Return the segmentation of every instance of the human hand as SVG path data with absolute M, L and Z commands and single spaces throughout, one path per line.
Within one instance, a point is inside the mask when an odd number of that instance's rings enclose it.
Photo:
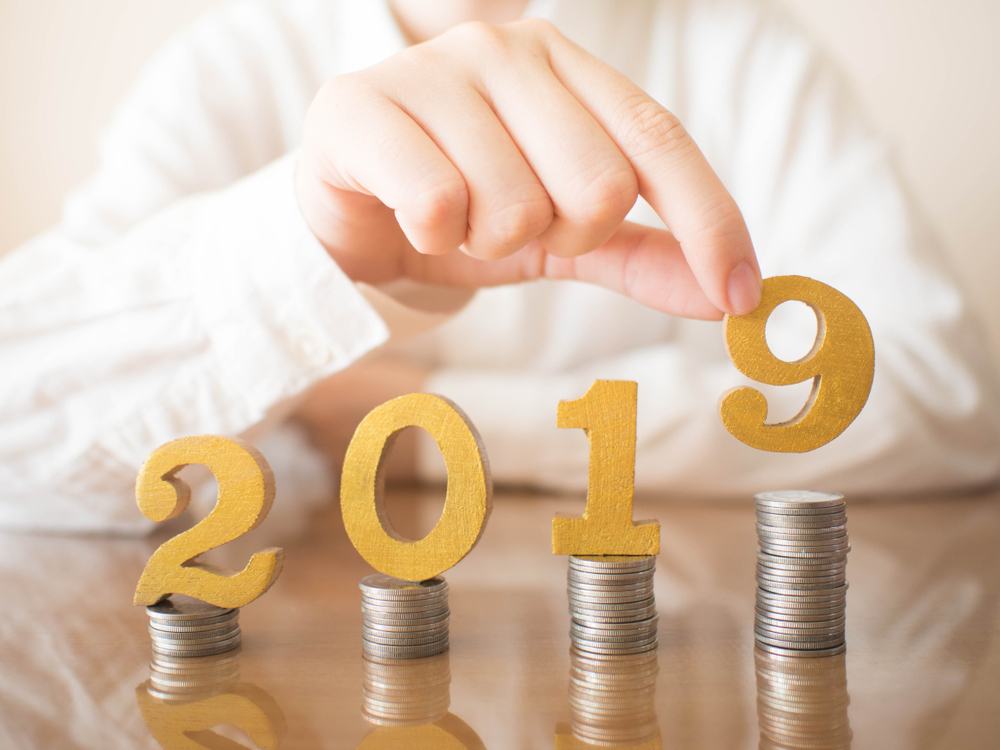
M 307 114 L 302 155 L 296 173 L 297 197 L 310 228 L 349 277 L 375 285 L 403 277 L 438 284 L 478 287 L 544 278 L 575 279 L 600 284 L 668 313 L 707 320 L 751 311 L 760 300 L 761 277 L 747 228 L 735 202 L 677 119 L 631 82 L 562 36 L 547 22 L 531 19 L 506 25 L 464 24 L 430 41 L 408 49 L 366 70 L 332 79 L 320 91 Z M 623 221 L 640 194 L 672 231 L 653 229 Z

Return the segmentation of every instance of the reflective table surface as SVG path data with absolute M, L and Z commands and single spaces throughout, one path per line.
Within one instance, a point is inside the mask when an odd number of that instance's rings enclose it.
M 209 556 L 210 560 L 240 570 L 254 551 L 276 544 L 286 547 L 286 567 L 271 591 L 242 610 L 243 650 L 209 661 L 198 674 L 182 673 L 177 696 L 148 688 L 150 645 L 147 613 L 130 601 L 148 555 L 179 527 L 146 540 L 0 535 L 0 748 L 473 748 L 507 749 L 612 747 L 729 749 L 761 747 L 866 748 L 983 748 L 1000 746 L 1000 493 L 910 499 L 901 503 L 848 501 L 850 552 L 846 655 L 822 660 L 772 657 L 753 648 L 756 537 L 752 504 L 660 504 L 653 497 L 636 500 L 635 518 L 659 518 L 662 533 L 655 588 L 659 616 L 659 648 L 650 655 L 606 661 L 570 656 L 565 558 L 550 555 L 551 519 L 556 511 L 581 513 L 582 497 L 500 492 L 480 545 L 445 576 L 450 583 L 451 649 L 441 656 L 402 664 L 375 664 L 362 659 L 359 579 L 372 571 L 347 541 L 335 503 L 296 534 L 271 521 Z M 390 514 L 399 529 L 415 539 L 428 532 L 440 513 L 444 490 L 396 490 L 390 498 Z

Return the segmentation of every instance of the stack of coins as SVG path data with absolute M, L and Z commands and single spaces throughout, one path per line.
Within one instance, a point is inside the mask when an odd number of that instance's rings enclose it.
M 657 644 L 657 618 L 653 588 L 655 556 L 571 556 L 569 560 L 568 583 L 569 606 L 571 615 L 571 640 L 574 648 L 582 652 L 607 655 L 634 654 L 655 649 Z
M 655 687 L 658 670 L 657 653 L 651 652 L 620 656 L 605 656 L 571 651 L 570 691 L 571 729 L 574 736 L 586 743 L 606 747 L 617 747 L 660 746 L 654 742 L 660 736 L 655 707 Z
M 368 658 L 364 659 L 364 676 L 363 691 L 364 699 L 363 714 L 367 720 L 376 725 L 394 727 L 411 727 L 432 723 L 444 718 L 447 714 L 450 703 L 450 676 L 449 654 L 445 652 L 425 659 L 381 659 L 374 661 Z
M 851 746 L 852 734 L 848 717 L 849 697 L 847 687 L 845 656 L 841 654 L 821 659 L 805 659 L 768 653 L 758 648 L 755 652 L 755 665 L 758 699 L 757 703 L 761 750 L 777 750 L 787 748 L 822 748 L 826 750 L 845 750 Z
M 757 599 L 754 635 L 759 646 L 774 653 L 807 656 L 825 656 L 842 652 L 845 647 L 846 563 L 850 547 L 846 527 L 846 506 L 842 494 L 806 491 L 763 492 L 755 496 L 759 546 L 757 560 Z
M 238 620 L 240 610 L 222 608 L 182 595 L 174 595 L 155 605 L 146 607 L 150 620 L 149 628 L 154 655 L 172 659 L 210 656 L 232 651 L 241 645 L 241 633 Z
M 174 658 L 155 654 L 150 666 L 150 677 L 146 685 L 147 693 L 162 700 L 181 701 L 191 701 L 200 700 L 226 692 L 237 684 L 240 675 L 239 662 L 239 650 L 210 656 L 187 658 Z
M 368 576 L 361 581 L 363 622 L 363 644 L 365 655 L 375 659 L 401 659 L 426 657 L 441 653 L 449 648 L 449 630 L 448 583 L 442 578 L 438 577 L 421 582 L 410 582 L 379 574 Z

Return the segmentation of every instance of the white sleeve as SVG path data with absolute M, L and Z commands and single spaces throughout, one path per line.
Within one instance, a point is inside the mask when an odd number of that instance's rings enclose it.
M 582 397 L 594 378 L 637 380 L 639 403 L 636 487 L 679 496 L 747 496 L 765 489 L 803 487 L 852 493 L 895 493 L 971 487 L 995 481 L 1000 473 L 1000 398 L 984 335 L 933 239 L 902 188 L 884 145 L 870 134 L 843 84 L 782 15 L 740 2 L 689 2 L 679 45 L 682 104 L 675 108 L 735 197 L 747 218 L 765 276 L 796 274 L 816 278 L 842 291 L 857 303 L 870 322 L 876 345 L 876 375 L 869 402 L 857 420 L 836 440 L 808 454 L 763 453 L 743 445 L 725 430 L 716 411 L 717 398 L 730 386 L 750 384 L 725 357 L 719 324 L 682 323 L 685 336 L 562 373 L 442 369 L 427 386 L 459 402 L 478 426 L 498 480 L 574 490 L 587 486 L 587 443 L 582 431 L 556 429 L 556 402 Z M 790 417 L 805 400 L 803 388 L 765 389 L 773 412 Z M 420 463 L 425 477 L 443 477 L 431 442 L 421 444 Z M 796 334 L 777 325 L 768 329 L 777 342 Z
M 68 202 L 62 225 L 13 252 L 0 266 L 0 528 L 64 531 L 142 531 L 150 527 L 134 506 L 136 469 L 153 448 L 180 435 L 211 433 L 257 434 L 283 417 L 301 392 L 387 340 L 388 330 L 382 318 L 315 240 L 298 210 L 293 184 L 294 146 L 313 86 L 303 55 L 265 4 L 242 4 L 210 17 L 173 43 L 146 72 L 118 114 L 103 145 L 100 167 L 92 180 Z

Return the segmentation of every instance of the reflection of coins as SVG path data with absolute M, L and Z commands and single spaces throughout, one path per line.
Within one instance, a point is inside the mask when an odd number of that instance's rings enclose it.
M 843 647 L 847 585 L 846 578 L 846 556 L 850 549 L 846 520 L 846 506 L 842 496 L 832 493 L 801 491 L 778 491 L 755 495 L 756 525 L 759 545 L 756 570 L 758 587 L 756 592 L 755 635 L 759 647 L 777 653 L 828 654 Z
M 146 685 L 147 693 L 162 700 L 181 701 L 199 700 L 225 692 L 239 681 L 239 650 L 228 649 L 224 654 L 193 657 L 184 656 L 176 657 L 155 653 L 150 665 L 150 676 Z
M 847 711 L 849 702 L 843 644 L 838 647 L 827 649 L 823 658 L 802 659 L 803 653 L 797 650 L 779 653 L 756 648 L 754 654 L 757 689 L 757 704 L 760 733 L 760 749 L 775 750 L 792 747 L 831 750 L 845 750 L 850 747 L 852 736 Z M 806 655 L 816 656 L 819 650 Z
M 636 654 L 601 654 L 580 652 L 575 647 L 571 651 L 571 663 L 569 697 L 571 709 L 571 730 L 578 739 L 597 746 L 616 747 L 640 745 L 654 740 L 659 734 L 655 706 L 655 686 L 658 670 L 655 651 L 646 650 Z
M 448 583 L 440 577 L 417 583 L 405 581 L 377 573 L 361 580 L 363 624 L 363 645 L 365 654 L 371 657 L 396 659 L 421 658 L 438 654 L 448 648 L 449 632 Z
M 218 654 L 240 647 L 241 633 L 239 626 L 239 609 L 221 608 L 184 595 L 173 595 L 169 598 L 146 608 L 150 620 L 149 629 L 154 653 L 177 658 L 184 657 L 194 658 Z
M 449 655 L 445 652 L 418 661 L 366 655 L 363 662 L 364 674 L 363 696 L 364 700 L 363 715 L 371 722 L 380 726 L 401 727 L 417 726 L 438 721 L 446 715 L 450 704 L 450 678 Z

